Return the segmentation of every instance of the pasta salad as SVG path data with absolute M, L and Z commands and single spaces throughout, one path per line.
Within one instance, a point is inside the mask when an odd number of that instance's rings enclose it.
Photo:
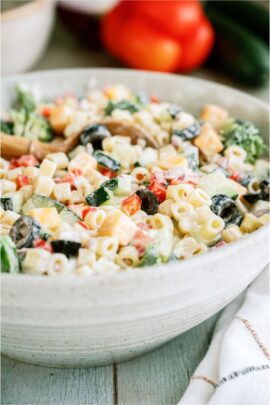
M 269 222 L 269 163 L 261 158 L 266 149 L 258 130 L 252 123 L 233 117 L 222 107 L 210 104 L 205 106 L 198 118 L 177 105 L 140 92 L 135 94 L 119 83 L 101 90 L 88 90 L 82 99 L 70 94 L 61 95 L 51 102 L 37 101 L 25 86 L 18 86 L 18 100 L 16 108 L 6 113 L 1 122 L 1 132 L 48 142 L 60 136 L 67 138 L 79 133 L 77 146 L 68 154 L 61 152 L 50 153 L 40 162 L 31 154 L 8 160 L 0 159 L 1 185 L 0 211 L 1 223 L 1 272 L 36 274 L 49 276 L 62 275 L 91 275 L 114 272 L 177 260 L 183 260 L 229 244 L 256 230 Z M 106 120 L 128 128 L 127 133 L 111 131 Z

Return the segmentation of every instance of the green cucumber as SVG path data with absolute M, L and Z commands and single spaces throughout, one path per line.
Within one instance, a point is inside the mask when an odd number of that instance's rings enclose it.
M 60 213 L 65 207 L 65 205 L 55 200 L 45 196 L 37 194 L 33 194 L 31 198 L 23 205 L 22 210 L 23 215 L 27 215 L 30 210 L 36 208 L 48 208 L 52 207 L 56 208 L 57 212 Z
M 71 225 L 81 220 L 81 218 L 63 204 L 55 200 L 48 197 L 41 195 L 35 194 L 22 206 L 22 211 L 24 215 L 27 215 L 28 213 L 31 209 L 40 208 L 48 208 L 52 207 L 56 208 L 57 211 L 62 221 Z
M 212 197 L 218 194 L 224 194 L 231 197 L 239 193 L 238 187 L 238 183 L 235 182 L 225 177 L 221 170 L 217 169 L 209 174 L 205 175 L 199 179 L 198 183 L 198 187 L 203 190 Z
M 247 29 L 236 22 L 227 18 L 220 12 L 208 6 L 206 8 L 206 12 L 210 20 L 213 24 L 216 32 L 216 41 L 213 56 L 214 61 L 219 63 L 218 64 L 234 78 L 246 84 L 253 85 L 259 85 L 266 81 L 269 70 L 269 54 L 267 45 L 258 37 L 254 35 Z
M 71 210 L 69 208 L 65 207 L 59 214 L 60 218 L 61 218 L 62 222 L 64 222 L 70 225 L 72 225 L 76 223 L 81 220 L 81 218 Z
M 106 154 L 99 150 L 98 150 L 94 152 L 94 157 L 97 161 L 99 165 L 103 166 L 115 172 L 117 172 L 120 168 L 120 163 Z
M 207 1 L 206 4 L 207 9 L 212 9 L 222 13 L 224 19 L 230 17 L 238 23 L 258 36 L 262 39 L 268 44 L 269 42 L 269 10 L 266 5 L 262 4 L 262 2 L 256 1 L 245 0 L 237 1 L 220 0 L 218 1 Z
M 11 210 L 12 212 L 13 208 L 13 205 L 12 198 L 10 197 L 1 197 L 0 200 L 0 205 L 5 211 L 7 210 Z
M 103 186 L 102 186 L 90 194 L 85 198 L 86 201 L 89 206 L 97 207 L 104 203 L 112 198 L 113 195 L 111 190 L 108 189 Z
M 115 191 L 113 190 L 117 189 L 118 185 L 118 178 L 115 178 L 108 180 L 103 183 L 102 186 L 103 187 L 104 187 L 112 191 Z
M 7 235 L 2 235 L 0 240 L 0 244 L 1 266 L 1 272 L 18 273 L 19 273 L 20 269 L 19 261 L 15 245 L 11 238 Z
M 2 197 L 9 198 L 12 200 L 12 210 L 18 213 L 20 213 L 23 202 L 23 196 L 21 192 L 17 191 L 18 192 L 11 192 L 7 193 Z

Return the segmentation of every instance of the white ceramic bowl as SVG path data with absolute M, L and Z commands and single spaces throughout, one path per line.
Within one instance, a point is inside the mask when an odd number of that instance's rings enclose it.
M 150 267 L 114 275 L 103 275 L 86 278 L 74 277 L 52 278 L 27 275 L 2 274 L 2 351 L 6 355 L 19 360 L 40 365 L 57 366 L 84 366 L 104 364 L 126 360 L 157 347 L 206 319 L 221 309 L 246 288 L 268 262 L 268 248 L 267 243 L 269 227 L 263 227 L 249 236 L 244 237 L 239 241 L 227 246 L 182 262 L 174 262 L 158 267 Z M 23 80 L 40 90 L 45 97 L 52 97 L 67 90 L 76 90 L 78 94 L 82 94 L 89 77 L 93 87 L 102 87 L 107 84 L 124 83 L 134 90 L 141 89 L 162 99 L 177 102 L 196 114 L 205 103 L 213 102 L 228 108 L 231 114 L 252 121 L 261 128 L 266 136 L 268 128 L 268 108 L 264 103 L 238 91 L 206 81 L 180 76 L 122 70 L 102 69 L 80 69 L 28 74 L 20 77 L 8 78 L 3 81 L 3 107 L 7 107 L 13 98 L 15 81 Z
M 3 75 L 18 73 L 25 71 L 34 65 L 43 53 L 47 44 L 53 23 L 54 7 L 54 0 L 35 0 L 29 3 L 19 6 L 1 14 L 1 69 Z

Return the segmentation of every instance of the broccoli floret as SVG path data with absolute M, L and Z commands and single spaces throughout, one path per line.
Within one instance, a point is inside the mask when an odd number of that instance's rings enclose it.
M 37 139 L 43 142 L 48 142 L 52 140 L 53 135 L 51 127 L 49 122 L 42 116 L 36 111 L 36 104 L 32 95 L 27 86 L 21 83 L 16 86 L 17 98 L 16 109 L 10 111 L 10 115 L 12 120 L 12 133 L 16 136 L 24 137 L 32 139 Z M 1 124 L 1 131 L 2 129 L 2 122 Z
M 51 141 L 52 137 L 52 130 L 50 125 L 48 121 L 36 112 L 28 112 L 24 109 L 19 110 L 21 111 L 17 111 L 11 110 L 11 116 L 13 120 L 14 130 L 13 129 L 15 136 L 20 136 L 32 139 L 37 139 L 43 142 L 47 142 Z
M 230 123 L 224 126 L 224 127 L 221 131 L 221 133 L 225 149 L 231 145 L 237 145 L 243 148 L 247 152 L 247 156 L 246 161 L 253 164 L 267 149 L 266 145 L 260 135 L 259 129 L 257 128 L 251 123 L 237 119 Z
M 23 109 L 27 111 L 29 113 L 35 110 L 36 108 L 36 104 L 32 95 L 28 88 L 25 84 L 21 83 L 20 83 L 16 86 L 17 98 L 17 103 L 18 109 Z
M 5 121 L 1 119 L 1 132 L 3 132 L 3 133 L 12 135 L 13 133 L 13 122 L 7 121 Z

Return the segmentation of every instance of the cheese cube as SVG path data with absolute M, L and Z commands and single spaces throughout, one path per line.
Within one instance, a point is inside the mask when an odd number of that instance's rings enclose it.
M 47 208 L 39 208 L 31 209 L 28 213 L 28 215 L 35 219 L 42 225 L 48 228 L 57 228 L 60 223 L 60 218 L 57 211 L 55 207 L 49 207 Z
M 61 183 L 59 184 L 55 184 L 54 186 L 53 193 L 56 200 L 61 201 L 67 201 L 71 199 L 71 187 L 70 183 Z
M 216 105 L 212 104 L 207 104 L 204 108 L 201 114 L 201 119 L 208 122 L 216 129 L 220 129 L 223 124 L 228 118 L 229 116 L 228 111 Z
M 34 192 L 35 194 L 39 194 L 44 195 L 48 197 L 50 196 L 53 190 L 54 186 L 54 181 L 46 176 L 40 175 L 39 177 L 38 175 L 36 182 L 35 181 Z
M 178 155 L 174 156 L 170 156 L 165 159 L 167 160 L 163 160 L 158 163 L 158 165 L 161 169 L 165 169 L 165 170 L 174 168 L 175 167 L 184 167 L 188 168 L 188 162 L 186 158 L 182 156 Z
M 206 157 L 211 157 L 223 150 L 223 145 L 218 134 L 210 124 L 203 124 L 201 132 L 199 136 L 195 138 L 194 143 Z
M 134 235 L 138 229 L 132 220 L 125 214 L 118 210 L 114 210 L 108 214 L 106 218 L 102 224 L 98 232 L 98 236 L 106 236 L 113 237 L 117 238 L 120 244 L 124 246 L 128 244 L 132 240 Z
M 41 164 L 40 167 L 40 174 L 44 176 L 46 176 L 52 178 L 54 175 L 57 167 L 56 163 L 55 163 L 48 159 L 44 159 Z
M 91 169 L 95 169 L 97 166 L 97 161 L 91 156 L 87 153 L 85 152 L 81 152 L 73 159 L 69 162 L 68 167 L 68 171 L 71 172 L 75 169 L 80 169 L 83 176 L 84 175 L 85 175 L 88 170 Z
M 61 152 L 55 152 L 57 153 L 52 153 L 47 155 L 46 158 L 47 159 L 55 163 L 58 170 L 61 169 L 66 169 L 68 165 L 68 158 L 65 153 Z

